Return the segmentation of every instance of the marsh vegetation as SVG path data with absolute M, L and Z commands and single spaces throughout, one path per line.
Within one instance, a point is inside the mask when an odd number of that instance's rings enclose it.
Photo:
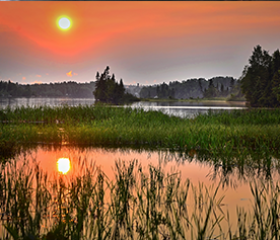
M 210 110 L 206 115 L 201 114 L 193 119 L 184 119 L 177 117 L 168 116 L 160 112 L 128 108 L 97 105 L 98 106 L 84 106 L 70 107 L 66 106 L 58 107 L 26 107 L 6 108 L 0 110 L 1 123 L 1 129 L 0 142 L 9 141 L 13 141 L 15 145 L 21 145 L 30 143 L 67 144 L 98 146 L 116 146 L 156 148 L 166 148 L 183 151 L 192 149 L 206 151 L 213 153 L 254 150 L 255 151 L 261 151 L 278 152 L 280 140 L 279 117 L 280 109 L 261 109 L 239 110 L 229 112 L 223 111 L 215 113 Z
M 279 184 L 271 182 L 266 183 L 259 181 L 252 182 L 250 186 L 253 199 L 251 211 L 240 208 L 236 209 L 237 218 L 234 222 L 224 209 L 223 194 L 221 194 L 221 183 L 208 187 L 201 183 L 195 186 L 187 179 L 183 181 L 180 173 L 172 172 L 165 173 L 162 168 L 150 165 L 146 170 L 136 159 L 127 163 L 120 160 L 115 162 L 114 177 L 110 179 L 98 166 L 80 158 L 72 162 L 73 174 L 66 175 L 55 173 L 51 175 L 47 173 L 35 162 L 24 161 L 19 163 L 15 160 L 1 167 L 1 220 L 2 224 L 0 232 L 2 239 L 279 239 Z
M 200 114 L 192 119 L 168 116 L 160 112 L 126 107 L 115 107 L 102 105 L 69 107 L 65 105 L 60 107 L 25 107 L 5 108 L 0 110 L 0 143 L 2 164 L 1 169 L 1 239 L 8 239 L 228 239 L 279 239 L 279 185 L 271 176 L 273 171 L 278 169 L 280 135 L 279 122 L 280 109 L 255 109 L 214 112 L 210 110 L 207 114 Z M 206 162 L 214 168 L 210 178 L 220 180 L 210 187 L 202 183 L 195 185 L 188 179 L 183 179 L 179 172 L 165 172 L 160 166 L 150 165 L 147 169 L 143 169 L 140 162 L 134 160 L 130 162 L 116 161 L 114 169 L 114 178 L 110 177 L 92 162 L 79 158 L 73 164 L 73 174 L 64 175 L 56 173 L 52 174 L 44 172 L 36 161 L 17 161 L 18 154 L 23 151 L 42 144 L 49 146 L 91 146 L 146 149 L 168 149 L 181 155 L 188 161 Z M 230 185 L 229 177 L 237 169 L 241 175 L 263 176 L 261 181 L 251 181 L 250 188 L 253 201 L 250 209 L 236 208 L 236 219 L 224 210 L 223 186 Z

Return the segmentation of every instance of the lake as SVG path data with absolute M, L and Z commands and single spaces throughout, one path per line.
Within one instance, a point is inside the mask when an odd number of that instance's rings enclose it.
M 220 111 L 222 110 L 229 111 L 237 109 L 241 110 L 246 109 L 245 102 L 241 102 L 235 101 L 236 102 L 216 101 L 194 102 L 192 101 L 188 102 L 188 101 L 181 102 L 138 102 L 131 105 L 132 108 L 142 108 L 147 111 L 150 110 L 155 110 L 160 111 L 168 115 L 173 116 L 185 117 L 192 118 L 199 114 L 206 114 L 210 110 L 214 112 Z
M 69 181 L 69 186 L 73 186 L 72 177 L 80 173 L 78 165 L 86 166 L 90 165 L 103 172 L 107 183 L 114 184 L 118 177 L 124 177 L 118 169 L 116 163 L 123 162 L 127 166 L 134 160 L 138 161 L 137 170 L 140 164 L 146 177 L 153 176 L 150 165 L 164 173 L 170 185 L 176 188 L 169 177 L 178 174 L 182 182 L 181 189 L 186 188 L 188 179 L 192 183 L 186 205 L 192 219 L 197 214 L 196 209 L 201 209 L 209 203 L 208 191 L 213 194 L 212 190 L 219 186 L 217 198 L 224 196 L 221 202 L 216 203 L 217 207 L 213 216 L 224 216 L 226 220 L 221 223 L 221 228 L 228 230 L 227 221 L 237 230 L 240 211 L 246 212 L 248 221 L 253 213 L 254 203 L 254 197 L 251 191 L 251 184 L 256 183 L 261 190 L 270 183 L 276 183 L 280 180 L 279 167 L 279 158 L 275 156 L 265 155 L 261 152 L 242 153 L 238 152 L 233 156 L 212 157 L 192 150 L 188 152 L 178 152 L 165 149 L 158 149 L 153 151 L 142 149 L 108 148 L 80 147 L 68 145 L 63 146 L 43 145 L 38 144 L 25 148 L 1 170 L 5 179 L 15 179 L 20 176 L 20 172 L 23 171 L 22 179 L 26 179 L 26 185 L 34 186 L 33 189 L 38 189 L 38 185 L 32 182 L 39 178 L 36 172 L 37 167 L 50 176 L 58 176 L 59 181 Z M 139 102 L 132 104 L 132 108 L 142 108 L 146 111 L 153 110 L 161 111 L 169 115 L 192 118 L 201 113 L 207 114 L 208 110 L 215 111 L 230 111 L 234 109 L 247 109 L 242 102 L 221 102 L 217 101 L 201 102 Z M 32 98 L 28 99 L 0 99 L 1 107 L 30 106 L 59 106 L 65 104 L 72 106 L 94 104 L 94 99 L 69 99 Z M 70 160 L 70 170 L 65 174 L 58 175 L 58 162 L 61 158 Z M 68 198 L 70 190 L 66 189 L 64 203 L 74 199 Z M 112 197 L 105 192 L 105 201 L 113 201 Z M 2 214 L 7 221 L 9 214 L 2 209 Z M 204 218 L 207 214 L 205 209 L 200 213 Z M 172 191 L 165 186 L 163 184 L 164 191 Z M 105 191 L 114 189 L 108 185 Z M 0 235 L 6 231 L 3 227 L 0 231 Z M 195 199 L 201 201 L 198 206 Z M 30 183 L 27 176 L 32 176 Z M 232 217 L 227 220 L 227 213 Z M 215 231 L 215 237 L 220 235 Z M 140 191 L 141 187 L 133 190 Z M 50 177 L 46 183 L 50 184 Z M 177 195 L 175 199 L 181 196 Z
M 210 109 L 215 112 L 216 111 L 220 111 L 222 110 L 229 111 L 237 109 L 246 109 L 245 102 L 232 101 L 228 102 L 224 101 L 200 101 L 196 102 L 192 101 L 176 102 L 172 101 L 172 102 L 165 101 L 159 102 L 144 102 L 140 101 L 129 105 L 133 108 L 141 108 L 146 111 L 151 110 L 161 111 L 166 114 L 173 116 L 186 117 L 192 118 L 199 114 L 206 114 Z M 73 106 L 84 105 L 90 105 L 94 104 L 95 100 L 87 98 L 0 98 L 0 106 L 3 108 L 9 106 L 12 108 L 18 106 L 31 106 L 29 107 L 38 106 L 52 106 L 50 107 L 65 105 Z
M 180 189 L 187 186 L 189 180 L 191 185 L 186 203 L 186 206 L 190 217 L 199 212 L 204 219 L 206 214 L 205 210 L 198 210 L 204 205 L 210 202 L 207 192 L 212 196 L 214 190 L 219 184 L 217 199 L 224 197 L 215 209 L 215 216 L 230 216 L 230 219 L 222 221 L 219 226 L 227 232 L 228 226 L 228 220 L 233 230 L 238 228 L 238 214 L 245 211 L 249 220 L 253 213 L 254 198 L 251 192 L 250 184 L 256 182 L 261 192 L 262 184 L 267 185 L 268 182 L 278 182 L 280 178 L 279 171 L 279 160 L 272 158 L 272 163 L 267 167 L 265 161 L 257 154 L 247 157 L 246 161 L 242 160 L 242 165 L 235 157 L 227 162 L 222 159 L 218 160 L 200 156 L 194 151 L 186 153 L 178 152 L 172 152 L 165 150 L 148 151 L 139 149 L 124 149 L 66 146 L 38 145 L 21 152 L 15 159 L 7 164 L 6 177 L 12 179 L 10 184 L 13 185 L 13 180 L 20 178 L 34 189 L 38 189 L 38 184 L 36 179 L 42 179 L 37 173 L 37 166 L 45 173 L 40 176 L 48 175 L 45 188 L 51 192 L 56 185 L 67 186 L 65 196 L 63 193 L 63 201 L 68 202 L 73 200 L 68 193 L 73 185 L 83 179 L 86 172 L 90 171 L 95 179 L 96 175 L 95 170 L 103 172 L 106 184 L 113 184 L 118 181 L 121 176 L 125 179 L 125 175 L 116 174 L 120 171 L 116 166 L 116 163 L 121 162 L 128 167 L 130 162 L 136 159 L 138 163 L 136 170 L 139 176 L 138 166 L 141 165 L 143 174 L 149 178 L 151 174 L 150 166 L 157 168 L 168 177 L 178 173 L 182 182 Z M 58 176 L 58 159 L 69 159 L 70 163 L 70 170 L 66 173 Z M 105 189 L 105 203 L 113 201 L 111 194 L 109 185 Z M 214 233 L 215 239 L 219 239 L 220 234 L 217 228 Z M 196 200 L 201 201 L 202 206 L 198 207 Z M 52 220 L 48 224 L 52 223 L 56 217 L 50 217 Z M 86 166 L 84 170 L 80 170 L 81 166 Z M 52 185 L 53 177 L 56 184 Z M 0 233 L 6 231 L 0 228 Z M 165 185 L 168 181 L 162 186 L 168 190 Z M 2 174 L 6 171 L 2 170 Z M 189 234 L 191 233 L 185 229 Z
M 139 149 L 107 148 L 67 146 L 59 146 L 43 145 L 37 146 L 30 150 L 25 151 L 18 156 L 18 161 L 22 163 L 25 159 L 31 162 L 36 161 L 42 169 L 50 174 L 57 172 L 57 160 L 61 158 L 68 158 L 73 164 L 78 162 L 80 158 L 93 163 L 105 173 L 109 179 L 114 179 L 114 169 L 116 161 L 121 160 L 128 162 L 136 158 L 147 171 L 149 165 L 159 167 L 166 173 L 176 172 L 180 173 L 183 181 L 188 179 L 195 185 L 202 181 L 207 187 L 213 184 L 223 183 L 221 189 L 222 194 L 225 194 L 225 208 L 235 210 L 237 206 L 243 206 L 249 203 L 248 201 L 252 198 L 249 188 L 249 183 L 256 179 L 264 181 L 272 180 L 276 181 L 280 180 L 279 175 L 278 160 L 274 158 L 270 168 L 263 168 L 260 157 L 255 159 L 247 160 L 247 163 L 239 164 L 232 159 L 232 162 L 225 163 L 221 161 L 215 162 L 210 159 L 205 159 L 198 157 L 196 151 L 186 153 L 163 150 L 150 151 Z M 75 171 L 70 169 L 70 173 L 75 173 Z

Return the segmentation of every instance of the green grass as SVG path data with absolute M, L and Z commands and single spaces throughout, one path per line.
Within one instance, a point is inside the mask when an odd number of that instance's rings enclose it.
M 20 170 L 16 161 L 11 160 L 5 165 L 1 164 L 0 185 L 1 212 L 5 217 L 4 228 L 0 231 L 2 239 L 204 239 L 212 238 L 223 239 L 279 239 L 279 185 L 271 182 L 265 183 L 251 183 L 251 191 L 254 200 L 252 204 L 253 213 L 243 209 L 237 209 L 237 222 L 233 227 L 227 214 L 219 211 L 223 199 L 217 197 L 218 186 L 209 189 L 202 184 L 196 187 L 188 181 L 183 183 L 178 174 L 165 174 L 161 169 L 151 166 L 146 173 L 135 160 L 127 165 L 121 162 L 116 162 L 115 179 L 108 179 L 105 174 L 93 165 L 86 165 L 86 162 L 78 161 L 75 167 L 80 170 L 77 176 L 49 176 L 37 167 L 26 163 Z M 197 161 L 208 162 L 214 165 L 213 179 L 218 175 L 222 176 L 220 185 L 229 184 L 229 176 L 237 165 L 239 171 L 249 175 L 256 170 L 262 171 L 266 178 L 270 179 L 272 165 L 278 165 L 280 142 L 280 109 L 257 109 L 215 113 L 209 111 L 207 115 L 199 115 L 193 119 L 184 119 L 176 117 L 170 117 L 160 112 L 139 110 L 128 108 L 95 106 L 83 106 L 73 107 L 63 106 L 55 108 L 48 107 L 4 109 L 0 109 L 0 153 L 2 160 L 13 159 L 21 149 L 30 144 L 52 144 L 57 147 L 63 144 L 90 146 L 141 148 L 154 149 L 167 148 L 178 152 L 191 162 L 195 154 Z M 227 229 L 221 227 L 226 221 L 230 222 Z
M 32 143 L 36 143 L 59 144 L 64 143 L 76 145 L 132 147 L 155 148 L 166 148 L 183 151 L 193 149 L 207 151 L 211 153 L 242 150 L 279 152 L 280 146 L 280 109 L 234 110 L 236 111 L 215 113 L 209 111 L 208 115 L 199 115 L 193 119 L 184 119 L 177 117 L 170 117 L 160 112 L 154 111 L 145 112 L 143 109 L 136 109 L 117 107 L 91 106 L 84 106 L 72 107 L 65 106 L 61 107 L 53 108 L 48 107 L 26 108 L 24 107 L 12 109 L 9 108 L 0 110 L 1 121 L 0 126 L 0 142 L 9 141 L 13 141 L 17 145 L 22 145 Z
M 34 162 L 21 162 L 13 161 L 1 166 L 1 216 L 0 239 L 32 239 L 36 240 L 63 239 L 77 240 L 82 239 L 237 239 L 279 239 L 279 184 L 271 182 L 265 184 L 258 181 L 251 183 L 251 191 L 253 200 L 251 209 L 237 209 L 237 217 L 231 216 L 222 210 L 223 206 L 223 198 L 220 193 L 220 184 L 207 187 L 202 183 L 195 187 L 189 180 L 183 182 L 179 173 L 165 173 L 158 167 L 150 166 L 145 171 L 136 160 L 130 162 L 116 161 L 114 170 L 115 176 L 112 180 L 95 165 L 80 159 L 72 159 L 73 174 L 65 175 L 56 174 L 52 175 L 46 173 Z

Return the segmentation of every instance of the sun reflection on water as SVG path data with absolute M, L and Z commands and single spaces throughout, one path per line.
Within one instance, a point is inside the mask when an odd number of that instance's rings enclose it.
M 67 158 L 59 158 L 57 162 L 57 165 L 58 171 L 64 174 L 66 174 L 70 169 L 70 160 Z

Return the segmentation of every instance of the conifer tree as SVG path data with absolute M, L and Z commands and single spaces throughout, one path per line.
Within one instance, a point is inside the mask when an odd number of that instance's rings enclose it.
M 221 84 L 221 92 L 223 95 L 224 91 L 224 86 L 225 85 Z
M 276 60 L 274 65 L 272 58 L 267 51 L 263 50 L 259 45 L 254 48 L 253 53 L 249 60 L 249 66 L 245 66 L 241 80 L 241 87 L 244 94 L 247 100 L 251 106 L 263 106 L 270 107 L 274 106 L 274 102 L 272 96 L 272 79 L 275 73 L 275 63 L 277 66 Z M 274 59 L 279 59 L 277 57 Z M 277 56 L 276 52 L 275 56 Z
M 96 88 L 94 92 L 93 93 L 95 97 L 96 101 L 113 104 L 119 104 L 123 103 L 127 101 L 134 101 L 138 99 L 130 94 L 125 93 L 125 89 L 122 78 L 119 83 L 115 81 L 115 75 L 110 76 L 109 71 L 109 67 L 107 66 L 103 73 L 100 76 L 98 72 L 97 71 L 96 78 Z

